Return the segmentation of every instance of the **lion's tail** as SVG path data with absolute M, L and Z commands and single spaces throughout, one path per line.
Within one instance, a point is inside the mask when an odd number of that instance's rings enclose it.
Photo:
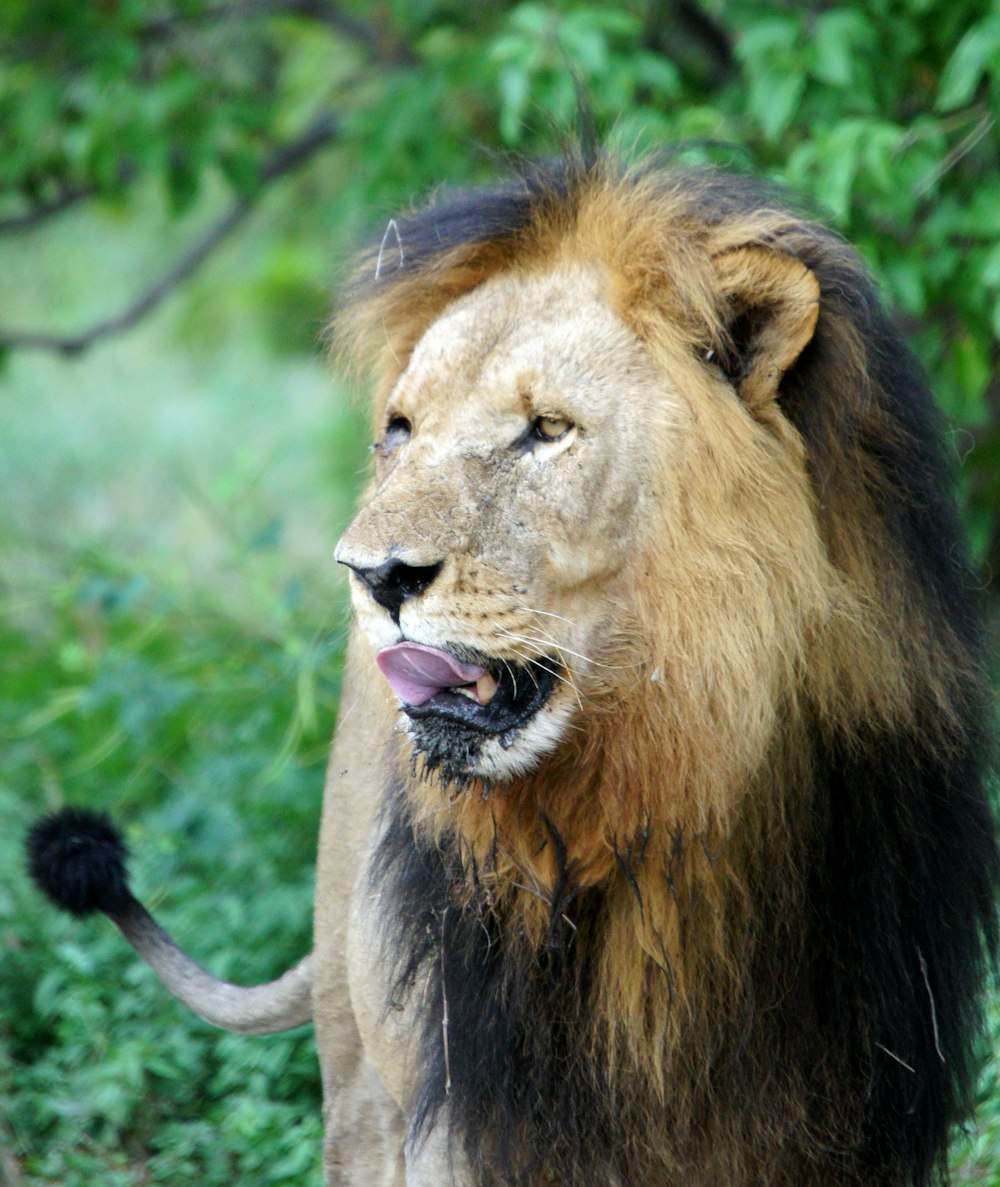
M 34 883 L 55 905 L 81 918 L 96 911 L 105 913 L 176 998 L 209 1023 L 236 1032 L 262 1034 L 287 1030 L 312 1020 L 312 953 L 274 981 L 259 986 L 243 987 L 215 978 L 179 948 L 129 890 L 126 867 L 127 853 L 119 831 L 105 814 L 68 808 L 39 820 L 27 837 L 28 868 Z

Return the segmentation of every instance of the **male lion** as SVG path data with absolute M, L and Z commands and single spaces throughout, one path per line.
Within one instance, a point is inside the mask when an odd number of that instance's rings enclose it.
M 486 1187 L 920 1187 L 942 1176 L 949 1127 L 970 1105 L 983 976 L 997 940 L 998 855 L 983 787 L 989 717 L 976 616 L 930 400 L 910 356 L 882 313 L 855 255 L 838 239 L 739 176 L 571 156 L 396 220 L 351 284 L 338 326 L 341 345 L 375 376 L 375 474 L 336 555 L 350 569 L 356 618 L 326 793 L 319 857 L 314 955 L 276 984 L 246 991 L 217 983 L 174 947 L 127 891 L 114 830 L 88 817 L 44 822 L 31 842 L 34 873 L 70 909 L 106 909 L 183 997 L 218 1024 L 259 1031 L 314 1018 L 325 1084 L 327 1184 Z

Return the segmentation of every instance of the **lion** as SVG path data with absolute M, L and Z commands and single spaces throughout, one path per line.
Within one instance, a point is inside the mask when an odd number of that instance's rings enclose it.
M 944 1177 L 948 1129 L 971 1108 L 984 983 L 997 948 L 998 852 L 984 786 L 991 718 L 974 587 L 949 487 L 939 424 L 923 379 L 851 248 L 772 189 L 724 172 L 573 150 L 488 187 L 450 194 L 393 221 L 348 285 L 335 336 L 347 363 L 373 378 L 375 439 L 371 483 L 335 554 L 350 571 L 354 620 L 323 808 L 312 955 L 273 985 L 243 990 L 214 980 L 174 946 L 127 890 L 118 833 L 95 817 L 42 822 L 30 841 L 34 874 L 65 907 L 106 910 L 187 1003 L 218 1024 L 255 1032 L 314 1021 L 324 1082 L 327 1187 L 924 1187 Z

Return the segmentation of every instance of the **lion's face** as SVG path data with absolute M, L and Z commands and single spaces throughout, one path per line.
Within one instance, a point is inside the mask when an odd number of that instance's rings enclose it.
M 351 568 L 355 611 L 399 700 L 413 746 L 447 780 L 499 782 L 531 769 L 566 736 L 587 692 L 630 627 L 630 590 L 653 511 L 669 423 L 683 418 L 682 402 L 671 398 L 641 343 L 610 308 L 600 274 L 567 269 L 535 277 L 499 276 L 452 303 L 421 339 L 382 411 L 374 483 L 366 502 L 340 542 L 336 557 Z

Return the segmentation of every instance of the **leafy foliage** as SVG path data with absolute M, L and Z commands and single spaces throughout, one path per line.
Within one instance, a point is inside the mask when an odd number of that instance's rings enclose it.
M 2 869 L 20 871 L 23 834 L 42 804 L 110 805 L 128 825 L 138 891 L 189 941 L 220 976 L 250 982 L 274 976 L 308 949 L 312 877 L 307 855 L 312 847 L 327 735 L 337 691 L 338 648 L 331 640 L 289 631 L 283 640 L 239 632 L 218 611 L 182 604 L 94 557 L 86 557 L 62 577 L 42 625 L 8 612 L 0 649 L 10 661 L 0 719 L 5 758 L 0 790 Z M 207 1028 L 171 1002 L 103 918 L 82 925 L 42 908 L 23 875 L 5 880 L 0 895 L 0 937 L 4 951 L 0 989 L 1 1132 L 27 1183 L 230 1181 L 298 1184 L 317 1168 L 320 1147 L 317 1074 L 310 1042 L 304 1033 L 250 1044 Z
M 951 430 L 969 533 L 995 606 L 1000 553 L 1000 13 L 994 0 L 842 0 L 802 7 L 775 0 L 629 0 L 617 6 L 561 0 L 471 5 L 445 0 L 151 0 L 9 0 L 0 7 L 0 250 L 58 234 L 67 217 L 87 236 L 136 236 L 136 260 L 124 281 L 86 279 L 85 328 L 66 336 L 59 299 L 30 305 L 7 293 L 0 324 L 0 358 L 30 349 L 77 353 L 135 323 L 183 281 L 187 292 L 171 324 L 183 347 L 208 353 L 251 311 L 260 339 L 285 356 L 315 349 L 331 289 L 331 265 L 362 232 L 432 185 L 488 178 L 496 151 L 548 152 L 585 97 L 600 131 L 628 151 L 682 143 L 681 159 L 755 170 L 791 187 L 863 252 L 928 369 Z M 336 647 L 323 636 L 316 605 L 297 602 L 278 584 L 246 614 L 152 582 L 148 573 L 113 554 L 64 555 L 47 590 L 9 582 L 3 593 L 0 803 L 0 869 L 19 872 L 18 837 L 43 804 L 113 805 L 129 831 L 140 889 L 217 972 L 246 980 L 271 975 L 308 945 L 309 872 L 325 744 L 336 696 Z M 103 923 L 70 924 L 41 909 L 19 873 L 0 881 L 0 1157 L 0 1179 L 77 1187 L 96 1182 L 302 1183 L 316 1178 L 318 1090 L 308 1041 L 215 1036 L 171 1005 Z M 986 1066 L 978 1128 L 956 1146 L 956 1180 L 1000 1185 L 1000 1099 L 996 1061 Z M 231 236 L 243 269 L 227 287 L 193 274 Z M 358 467 L 330 456 L 329 494 L 341 500 Z M 189 251 L 190 268 L 172 269 L 169 254 Z M 266 204 L 251 235 L 244 216 Z M 21 556 L 30 541 L 0 539 Z

